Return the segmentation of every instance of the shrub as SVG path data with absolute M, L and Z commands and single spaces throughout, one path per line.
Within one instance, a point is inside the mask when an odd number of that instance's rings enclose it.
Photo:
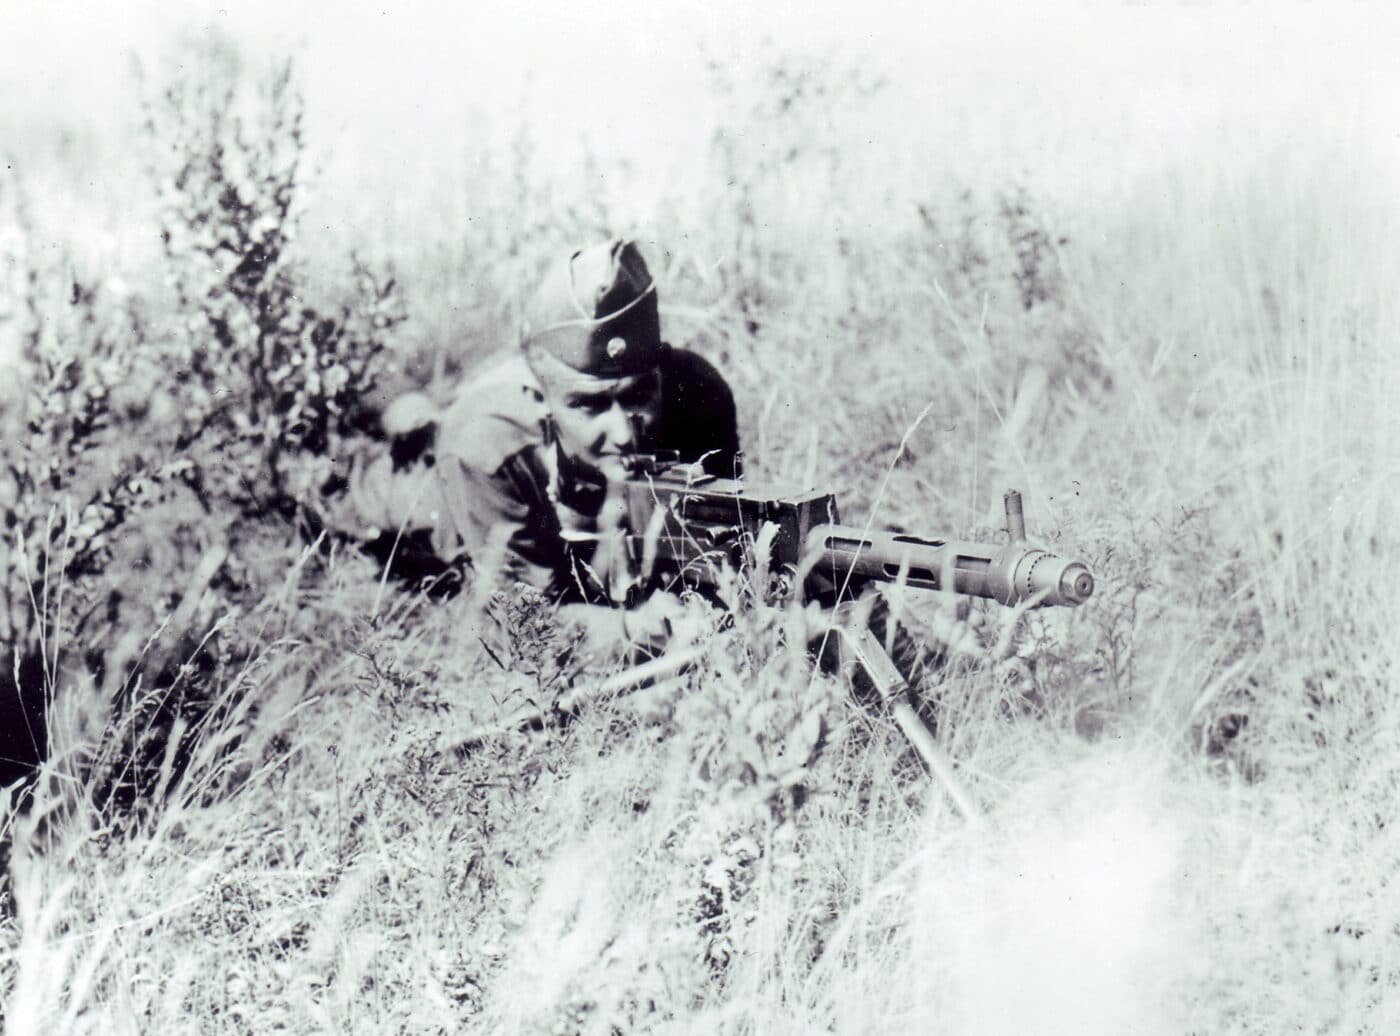
M 179 75 L 146 108 L 146 131 L 157 158 L 161 236 L 181 319 L 169 347 L 177 405 L 175 441 L 182 446 L 202 442 L 189 482 L 208 514 L 229 513 L 240 516 L 315 514 L 317 494 L 356 431 L 355 410 L 388 372 L 387 337 L 404 318 L 394 284 L 356 262 L 353 300 L 334 307 L 310 305 L 307 279 L 293 254 L 303 149 L 303 104 L 288 60 L 263 77 L 248 108 L 238 63 L 226 44 L 207 47 L 198 72 Z
M 0 639 L 9 654 L 0 683 L 0 709 L 5 717 L 0 781 L 8 782 L 45 754 L 47 736 L 46 711 L 70 646 L 87 647 L 82 638 L 94 621 L 116 606 L 118 591 L 104 578 L 122 532 L 157 499 L 180 465 L 163 463 L 156 454 L 122 451 L 111 432 L 121 417 L 117 402 L 134 367 L 136 311 L 114 312 L 101 304 L 98 291 L 73 282 L 59 321 L 36 322 L 28 334 L 15 379 L 18 387 L 5 414 L 4 469 L 0 490 Z M 38 276 L 26 279 L 33 292 L 26 305 L 36 313 L 41 307 Z
M 0 481 L 0 632 L 13 663 L 4 665 L 4 780 L 16 778 L 48 752 L 48 714 L 55 691 L 66 681 L 99 688 L 114 732 L 139 727 L 140 759 L 101 762 L 131 788 L 147 783 L 130 771 L 165 756 L 162 732 L 190 707 L 218 697 L 219 674 L 247 653 L 227 628 L 217 645 L 208 638 L 216 615 L 257 602 L 289 547 L 286 518 L 317 532 L 323 492 L 362 434 L 366 397 L 387 370 L 387 336 L 404 317 L 392 282 L 354 263 L 354 294 L 337 306 L 318 306 L 292 253 L 302 151 L 301 103 L 289 61 L 244 90 L 244 76 L 230 47 L 215 42 L 148 104 L 144 122 L 158 169 L 159 222 L 170 286 L 178 304 L 174 324 L 147 319 L 146 300 L 15 261 L 5 281 L 3 329 L 19 364 L 5 418 L 5 469 Z

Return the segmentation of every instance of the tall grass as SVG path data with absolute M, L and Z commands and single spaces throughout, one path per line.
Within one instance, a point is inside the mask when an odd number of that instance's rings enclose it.
M 1366 180 L 1370 167 L 1294 154 L 1241 169 L 1168 171 L 1090 206 L 1014 184 L 935 183 L 908 205 L 860 179 L 823 140 L 822 112 L 865 104 L 873 87 L 802 65 L 776 68 L 755 103 L 742 94 L 712 150 L 715 193 L 619 206 L 604 195 L 574 198 L 527 163 L 483 163 L 471 184 L 473 230 L 412 241 L 369 224 L 370 260 L 395 260 L 411 310 L 397 341 L 424 380 L 473 363 L 503 339 L 514 294 L 552 250 L 621 218 L 646 227 L 669 335 L 710 355 L 733 380 L 754 476 L 838 486 L 846 519 L 991 536 L 1002 489 L 1026 489 L 1034 533 L 1092 557 L 1101 592 L 1077 612 L 1025 616 L 1013 630 L 994 609 L 973 609 L 968 636 L 1004 646 L 1020 667 L 952 666 L 932 682 L 939 732 L 986 816 L 975 826 L 959 816 L 885 721 L 792 649 L 816 618 L 795 607 L 753 607 L 713 637 L 684 688 L 597 705 L 564 731 L 503 737 L 464 755 L 450 747 L 532 690 L 477 650 L 475 604 L 384 593 L 375 566 L 342 546 L 308 551 L 289 528 L 260 533 L 268 552 L 238 588 L 185 580 L 227 648 L 202 678 L 200 710 L 166 714 L 136 802 L 116 802 L 95 784 L 91 742 L 60 753 L 6 812 L 12 907 L 0 930 L 6 1028 L 18 1032 L 274 1031 L 1184 1033 L 1385 1032 L 1397 1018 L 1392 794 L 1397 777 L 1394 503 L 1397 308 L 1386 288 L 1400 275 L 1393 204 Z M 332 281 L 330 257 L 305 244 L 295 258 Z M 947 628 L 941 601 L 913 611 Z M 66 701 L 94 691 L 72 672 Z

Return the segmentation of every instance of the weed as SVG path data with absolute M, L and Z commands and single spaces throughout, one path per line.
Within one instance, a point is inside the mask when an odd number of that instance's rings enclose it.
M 146 109 L 146 132 L 159 168 L 161 239 L 182 319 L 164 358 L 173 366 L 177 416 L 176 442 L 182 447 L 203 444 L 188 481 L 207 512 L 254 516 L 265 512 L 294 515 L 299 507 L 316 510 L 318 490 L 330 479 L 336 458 L 347 455 L 354 409 L 387 373 L 386 340 L 403 316 L 392 280 L 382 280 L 362 264 L 356 264 L 353 300 L 337 309 L 318 308 L 306 301 L 311 293 L 294 255 L 304 139 L 302 101 L 290 61 L 281 64 L 260 81 L 250 113 L 242 115 L 247 93 L 234 56 L 216 40 L 205 48 L 199 72 L 176 77 Z
M 860 162 L 840 128 L 886 97 L 876 78 L 788 57 L 752 78 L 716 70 L 720 112 L 698 197 L 617 200 L 606 155 L 579 192 L 547 175 L 548 153 L 522 124 L 509 156 L 476 158 L 424 196 L 346 214 L 344 240 L 305 234 L 312 132 L 297 72 L 218 43 L 191 49 L 183 71 L 151 88 L 143 138 L 155 173 L 159 271 L 122 264 L 96 278 L 40 248 L 9 180 L 0 185 L 0 349 L 16 363 L 4 396 L 2 635 L 28 763 L 52 742 L 48 765 L 0 810 L 12 909 L 0 912 L 0 998 L 16 1030 L 751 1032 L 1023 1031 L 1070 1017 L 1077 1031 L 1120 1031 L 1131 1017 L 1170 1031 L 1384 1031 L 1396 1004 L 1391 875 L 1396 867 L 1395 595 L 1389 590 L 1395 336 L 1393 228 L 1362 184 L 1302 170 L 1295 150 L 1240 187 L 1191 176 L 1100 199 L 961 180 L 937 167 L 895 184 Z M 733 612 L 681 689 L 587 707 L 567 730 L 505 736 L 463 757 L 442 747 L 521 696 L 545 707 L 593 666 L 530 592 L 444 603 L 382 587 L 376 566 L 316 532 L 326 502 L 393 382 L 447 395 L 435 380 L 510 338 L 513 299 L 560 246 L 652 216 L 668 334 L 713 356 L 733 380 L 753 474 L 808 486 L 836 482 L 846 520 L 986 539 L 1001 489 L 1014 484 L 1096 571 L 1096 596 L 1073 613 L 903 603 L 897 653 L 915 664 L 941 740 L 987 817 L 975 828 L 954 815 L 878 708 L 812 667 L 806 651 L 817 617 L 738 580 L 720 593 Z

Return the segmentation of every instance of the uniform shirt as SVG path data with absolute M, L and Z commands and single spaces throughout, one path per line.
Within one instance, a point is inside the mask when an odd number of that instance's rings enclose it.
M 435 552 L 443 559 L 469 558 L 478 574 L 531 584 L 556 601 L 619 601 L 624 582 L 620 570 L 625 561 L 598 551 L 597 489 L 571 481 L 566 460 L 548 439 L 548 411 L 538 382 L 519 353 L 495 360 L 467 382 L 440 418 L 433 468 L 401 474 L 395 481 L 360 490 L 369 506 L 361 516 L 380 515 L 379 528 L 429 526 Z M 712 365 L 693 352 L 668 348 L 663 357 L 659 411 L 645 450 L 675 451 L 681 461 L 701 461 L 711 474 L 733 476 L 739 443 L 732 391 Z

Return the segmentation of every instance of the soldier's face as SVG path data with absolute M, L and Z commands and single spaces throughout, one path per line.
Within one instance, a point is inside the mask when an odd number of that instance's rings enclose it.
M 597 378 L 577 372 L 549 356 L 550 363 L 538 366 L 536 372 L 554 420 L 561 449 L 573 459 L 596 469 L 609 478 L 621 479 L 625 474 L 622 458 L 646 448 L 659 414 L 661 390 L 659 369 L 623 378 Z

